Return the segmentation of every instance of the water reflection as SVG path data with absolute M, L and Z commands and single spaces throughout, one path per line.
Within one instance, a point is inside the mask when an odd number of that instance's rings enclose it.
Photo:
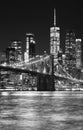
M 82 105 L 83 99 L 83 93 L 81 92 L 20 92 L 10 93 L 8 92 L 4 93 L 4 92 L 0 94 L 0 130 L 82 130 L 83 128 L 83 103 Z

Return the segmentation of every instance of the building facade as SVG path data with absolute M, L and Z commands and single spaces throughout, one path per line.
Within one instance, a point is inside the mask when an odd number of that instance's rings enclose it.
M 7 64 L 11 64 L 11 65 L 15 63 L 16 63 L 16 53 L 15 48 L 8 47 L 6 50 L 6 54 Z
M 63 65 L 63 58 L 62 60 L 63 56 L 62 58 L 63 53 L 61 49 L 60 49 L 58 53 L 58 63 L 59 61 L 60 65 Z
M 35 57 L 36 53 L 36 51 L 35 44 L 36 46 L 34 38 L 34 34 L 30 33 L 27 33 L 26 36 L 26 50 L 24 55 L 24 59 L 25 61 L 29 61 L 29 59 Z
M 82 52 L 81 45 L 82 39 L 76 39 L 76 68 L 80 69 L 82 65 L 82 58 L 81 60 Z
M 66 70 L 70 75 L 74 77 L 75 76 L 76 68 L 76 39 L 75 32 L 71 30 L 67 30 L 66 32 L 65 45 L 65 52 L 66 58 L 65 63 L 66 65 L 65 66 Z
M 20 41 L 12 41 L 11 46 L 11 48 L 14 48 L 16 52 L 16 62 L 21 62 L 23 60 L 22 51 L 22 42 Z
M 51 27 L 50 30 L 50 54 L 54 55 L 54 62 L 57 62 L 58 58 L 58 53 L 60 49 L 60 28 L 58 27 L 56 27 L 56 13 L 54 8 L 54 27 Z
M 7 59 L 6 58 L 6 53 L 7 52 L 4 51 L 0 52 L 0 64 L 6 63 Z

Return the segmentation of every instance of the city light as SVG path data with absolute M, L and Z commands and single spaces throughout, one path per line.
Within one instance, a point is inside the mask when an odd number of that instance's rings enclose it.
M 39 86 L 46 84 L 49 86 L 50 83 L 52 82 L 50 77 L 54 80 L 54 86 L 56 90 L 62 89 L 61 90 L 65 89 L 66 90 L 70 90 L 71 86 L 70 88 L 71 84 L 73 87 L 73 83 L 75 84 L 73 88 L 72 86 L 72 90 L 75 90 L 79 83 L 83 83 L 83 81 L 80 77 L 82 76 L 79 76 L 83 73 L 82 66 L 82 61 L 81 56 L 82 50 L 81 45 L 82 39 L 76 37 L 76 34 L 74 30 L 67 30 L 65 36 L 65 50 L 64 54 L 63 51 L 61 47 L 60 38 L 60 27 L 57 27 L 56 22 L 56 11 L 54 8 L 54 26 L 50 27 L 50 46 L 50 54 L 46 54 L 48 53 L 45 51 L 44 51 L 43 55 L 36 54 L 36 42 L 35 35 L 32 33 L 26 33 L 26 45 L 25 52 L 22 52 L 22 42 L 20 41 L 15 40 L 11 42 L 11 45 L 7 48 L 6 48 L 5 52 L 1 52 L 0 55 L 0 67 L 2 67 L 0 74 L 1 76 L 1 82 L 0 80 L 1 86 L 7 86 L 8 89 L 8 91 L 10 86 L 11 90 L 15 85 L 15 90 L 36 90 L 37 92 L 37 83 L 40 83 Z M 54 90 L 51 86 L 50 90 L 51 88 Z M 53 60 L 52 58 L 53 55 Z M 53 77 L 54 75 L 54 79 Z M 11 87 L 12 84 L 12 88 Z

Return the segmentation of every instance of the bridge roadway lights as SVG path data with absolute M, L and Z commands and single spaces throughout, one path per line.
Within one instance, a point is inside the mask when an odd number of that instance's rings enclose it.
M 55 91 L 53 80 L 53 77 L 49 75 L 39 74 L 37 76 L 37 91 Z
M 19 68 L 20 69 L 16 68 L 6 67 L 0 66 L 0 70 L 9 71 L 15 72 L 18 73 L 24 73 L 31 74 L 33 76 L 37 76 L 37 91 L 55 91 L 54 84 L 54 76 L 52 72 L 52 75 L 40 74 L 36 72 L 34 72 L 27 70 L 23 70 Z

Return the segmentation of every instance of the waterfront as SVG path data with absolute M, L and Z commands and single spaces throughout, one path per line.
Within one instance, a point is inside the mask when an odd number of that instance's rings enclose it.
M 0 130 L 82 130 L 83 128 L 83 91 L 64 91 L 46 92 L 28 91 L 24 92 L 20 91 L 16 92 L 0 92 Z

